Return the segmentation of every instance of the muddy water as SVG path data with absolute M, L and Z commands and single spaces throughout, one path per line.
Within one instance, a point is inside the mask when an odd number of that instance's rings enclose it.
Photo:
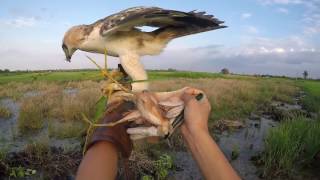
M 42 128 L 39 132 L 35 132 L 31 134 L 19 134 L 17 125 L 20 107 L 20 105 L 18 102 L 8 98 L 0 99 L 0 103 L 6 107 L 11 111 L 12 115 L 9 119 L 0 119 L 0 149 L 4 149 L 10 152 L 18 152 L 23 150 L 27 144 L 34 142 L 41 142 L 48 143 L 49 146 L 66 149 L 66 150 L 81 149 L 80 141 L 76 138 L 58 139 L 49 137 L 48 130 L 48 124 L 44 124 L 44 128 Z M 35 96 L 39 94 L 38 92 L 29 92 L 24 95 L 26 97 Z M 68 93 L 70 92 L 65 92 Z
M 258 154 L 264 149 L 264 138 L 270 128 L 277 126 L 278 122 L 274 120 L 270 114 L 259 113 L 263 115 L 254 115 L 244 121 L 246 126 L 244 128 L 226 131 L 214 134 L 214 135 L 219 146 L 233 166 L 243 179 L 260 179 L 258 175 L 257 170 L 250 158 Z M 39 132 L 30 136 L 19 136 L 17 130 L 17 123 L 19 112 L 19 103 L 10 99 L 1 99 L 0 103 L 9 108 L 12 113 L 11 119 L 0 119 L 0 149 L 5 148 L 12 152 L 17 152 L 22 150 L 26 144 L 36 141 L 44 139 L 48 141 L 50 146 L 66 148 L 70 150 L 80 148 L 80 142 L 76 139 L 65 139 L 61 140 L 48 137 L 47 125 Z M 174 155 L 176 170 L 171 172 L 170 173 L 169 179 L 179 179 L 183 180 L 194 179 L 203 179 L 199 170 L 191 155 L 187 152 L 175 152 Z M 299 98 L 297 98 L 296 103 L 292 105 L 279 102 L 273 102 L 272 105 L 275 109 L 282 111 L 301 110 L 301 107 L 298 103 Z M 72 94 L 79 92 L 75 89 L 66 89 L 63 93 Z M 38 95 L 38 92 L 30 92 L 25 95 L 26 97 Z M 233 156 L 232 154 L 237 154 Z
M 246 119 L 246 127 L 241 129 L 230 132 L 225 131 L 221 135 L 217 135 L 219 138 L 218 144 L 221 149 L 229 160 L 230 160 L 232 165 L 237 171 L 242 178 L 247 179 L 259 179 L 256 166 L 252 163 L 251 158 L 257 155 L 264 150 L 264 139 L 269 129 L 276 126 L 278 122 L 271 119 L 266 116 L 262 116 L 260 120 L 256 120 Z
M 2 99 L 1 98 L 0 103 L 9 109 L 11 113 L 11 117 L 8 119 L 1 119 L 0 117 L 0 149 L 6 149 L 10 147 L 8 146 L 13 146 L 15 145 L 13 141 L 12 143 L 12 140 L 15 139 L 17 133 L 16 130 L 18 128 L 16 128 L 19 111 L 19 104 L 12 100 L 13 99 L 5 98 L 7 99 Z
M 215 134 L 216 139 L 217 143 L 234 168 L 239 174 L 243 179 L 250 179 L 254 180 L 259 179 L 256 167 L 250 159 L 254 156 L 258 155 L 264 148 L 264 144 L 263 140 L 269 128 L 275 127 L 278 123 L 267 116 L 263 116 L 258 120 L 247 119 L 245 122 L 246 126 L 243 128 L 230 131 L 225 131 L 220 134 Z M 190 154 L 186 152 L 177 152 L 175 155 L 175 165 L 181 170 L 174 173 L 173 176 L 174 179 L 203 179 L 197 167 Z M 231 156 L 235 153 L 234 157 Z

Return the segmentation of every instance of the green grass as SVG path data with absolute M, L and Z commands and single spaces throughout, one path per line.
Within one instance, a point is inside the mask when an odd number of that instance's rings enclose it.
M 101 80 L 101 74 L 96 70 L 83 70 L 79 71 L 66 71 L 44 72 L 18 72 L 20 73 L 13 72 L 4 74 L 0 76 L 0 84 L 3 84 L 11 82 L 23 82 L 46 81 L 55 81 L 64 82 L 68 81 L 91 80 Z M 240 75 L 224 75 L 220 73 L 197 72 L 177 71 L 148 71 L 148 75 L 150 80 L 159 80 L 166 79 L 185 78 L 195 79 L 200 78 L 222 78 L 241 79 L 254 78 L 250 76 Z
M 302 81 L 298 82 L 298 85 L 302 87 L 306 94 L 306 96 L 302 101 L 304 107 L 308 110 L 313 112 L 320 113 L 320 81 Z
M 38 73 L 34 72 L 16 73 L 8 73 L 5 77 L 4 75 L 0 76 L 0 84 L 11 82 L 23 82 L 44 81 L 64 81 L 85 80 L 98 80 L 100 77 L 98 71 L 61 71 L 57 72 L 52 72 Z
M 314 159 L 315 155 L 320 151 L 320 120 L 311 120 L 304 117 L 295 117 L 295 118 L 287 120 L 283 122 L 277 127 L 270 130 L 266 138 L 265 143 L 265 151 L 262 157 L 265 167 L 264 171 L 264 175 L 285 175 L 289 176 L 295 174 L 295 172 L 305 166 L 310 164 Z
M 272 101 L 280 101 L 289 103 L 293 103 L 293 97 L 296 93 L 297 89 L 290 80 L 269 80 L 262 79 L 258 80 L 237 80 L 229 86 L 222 91 L 220 95 L 216 98 L 212 98 L 209 96 L 211 100 L 212 109 L 215 109 L 212 112 L 212 119 L 217 120 L 221 119 L 238 120 L 248 117 L 254 111 L 268 107 Z M 215 101 L 211 99 L 216 99 Z M 214 89 L 214 87 L 211 88 Z

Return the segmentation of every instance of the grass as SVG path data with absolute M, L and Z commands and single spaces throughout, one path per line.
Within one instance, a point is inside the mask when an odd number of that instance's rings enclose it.
M 319 118 L 320 106 L 320 81 L 298 81 L 297 84 L 306 94 L 302 101 L 303 107 L 310 111 L 319 113 L 317 119 L 309 119 L 303 116 L 296 116 L 281 122 L 279 126 L 269 131 L 265 141 L 265 151 L 262 157 L 264 164 L 264 176 L 283 176 L 291 178 L 301 171 L 300 170 L 311 165 L 315 161 L 315 157 L 320 151 L 320 122 Z
M 196 87 L 205 91 L 210 101 L 213 110 L 210 116 L 212 120 L 219 120 L 223 119 L 232 120 L 240 120 L 248 116 L 252 112 L 258 109 L 266 106 L 273 100 L 278 100 L 288 102 L 292 102 L 292 97 L 296 94 L 298 89 L 294 86 L 293 82 L 284 80 L 256 79 L 255 78 L 246 80 L 232 79 L 224 79 L 220 78 L 210 79 L 180 79 L 161 81 L 155 81 L 151 83 L 151 90 L 164 91 L 172 91 L 187 86 Z
M 265 143 L 265 151 L 262 157 L 264 164 L 264 176 L 275 175 L 293 175 L 297 170 L 305 166 L 310 164 L 314 159 L 315 155 L 320 151 L 320 121 L 311 120 L 301 116 L 289 119 L 281 123 L 280 126 L 270 130 L 266 138 Z
M 36 96 L 34 97 L 25 99 L 22 103 L 21 106 L 18 119 L 18 127 L 20 134 L 22 134 L 33 131 L 38 130 L 39 130 L 43 127 L 45 115 L 45 107 L 43 106 L 44 100 L 42 96 Z
M 48 142 L 42 141 L 37 141 L 32 143 L 25 146 L 23 151 L 17 153 L 13 153 L 9 154 L 10 158 L 6 158 L 3 163 L 9 165 L 5 172 L 1 172 L 0 176 L 3 175 L 12 176 L 13 179 L 20 178 L 32 175 L 33 177 L 30 179 L 65 179 L 65 177 L 69 176 L 71 172 L 75 173 L 77 167 L 79 166 L 81 158 L 82 157 L 80 151 L 72 152 L 66 152 L 59 148 L 49 147 Z
M 320 82 L 318 81 L 300 81 L 298 84 L 300 85 L 306 94 L 306 95 L 302 100 L 303 106 L 308 110 L 312 112 L 319 113 L 320 115 Z
M 0 76 L 0 84 L 4 84 L 12 82 L 29 82 L 27 83 L 44 81 L 53 82 L 64 82 L 73 81 L 92 80 L 96 81 L 101 80 L 101 76 L 99 71 L 95 70 L 83 70 L 79 71 L 67 71 L 45 72 L 15 72 L 7 73 L 6 75 Z M 178 71 L 152 71 L 148 71 L 149 80 L 177 79 L 175 78 L 189 78 L 193 79 L 204 78 L 222 78 L 243 79 L 255 78 L 251 76 L 239 75 L 223 75 L 219 73 L 198 72 Z
M 75 71 L 73 72 L 9 73 L 5 76 L 0 76 L 0 97 L 9 97 L 17 100 L 20 104 L 20 110 L 18 122 L 19 132 L 23 133 L 41 129 L 48 122 L 49 136 L 57 139 L 80 137 L 85 128 L 81 120 L 81 113 L 95 121 L 104 110 L 106 99 L 100 99 L 100 77 L 98 71 Z M 205 91 L 209 98 L 213 110 L 210 116 L 210 124 L 220 120 L 240 120 L 247 117 L 256 110 L 267 107 L 273 100 L 293 103 L 293 98 L 298 92 L 297 84 L 306 91 L 307 95 L 303 102 L 304 106 L 311 110 L 319 110 L 320 83 L 315 81 L 301 81 L 297 83 L 292 80 L 283 78 L 266 78 L 236 75 L 225 75 L 214 73 L 171 71 L 148 71 L 152 91 L 172 91 L 187 86 L 196 87 Z M 300 117 L 293 120 L 287 120 L 270 132 L 266 140 L 266 152 L 264 158 L 266 169 L 266 174 L 274 172 L 284 174 L 292 172 L 296 165 L 304 166 L 310 162 L 315 152 L 319 151 L 319 123 Z M 165 178 L 172 165 L 172 160 L 170 156 L 160 156 L 165 152 L 163 142 L 160 142 L 162 149 L 158 145 L 135 148 L 132 158 L 136 169 L 140 175 L 151 175 L 146 172 L 153 172 L 150 174 L 160 178 Z M 42 146 L 32 146 L 32 148 L 26 148 L 26 157 L 30 157 L 36 163 L 34 159 L 38 153 L 45 158 L 59 162 L 50 156 L 50 149 L 43 154 L 33 148 L 37 147 L 41 152 Z M 179 146 L 184 147 L 180 136 L 176 135 L 172 142 L 175 148 Z M 66 89 L 75 89 L 76 93 L 65 93 Z M 37 96 L 25 96 L 26 92 L 34 92 Z M 47 163 L 46 159 L 39 159 L 40 164 Z M 234 148 L 234 157 L 238 156 L 238 150 Z M 40 168 L 37 164 L 33 168 Z M 150 151 L 159 151 L 156 154 Z M 146 179 L 150 176 L 142 176 Z
M 85 132 L 86 128 L 80 121 L 79 123 L 73 122 L 63 122 L 65 123 L 59 122 L 50 122 L 49 125 L 48 129 L 49 137 L 53 137 L 58 139 L 73 138 L 77 138 L 81 137 L 81 133 L 82 134 Z
M 12 114 L 11 113 L 11 112 L 7 107 L 0 105 L 0 118 L 6 119 L 10 118 Z
M 20 109 L 18 121 L 18 127 L 20 133 L 25 133 L 29 131 L 32 131 L 41 129 L 46 121 L 54 119 L 63 122 L 72 122 L 76 121 L 81 122 L 82 115 L 80 114 L 84 113 L 87 117 L 92 118 L 95 116 L 95 106 L 100 97 L 99 84 L 95 82 L 89 81 L 83 81 L 83 82 L 63 84 L 62 85 L 50 83 L 46 86 L 44 85 L 47 83 L 36 84 L 37 94 L 36 96 L 24 97 L 20 99 L 21 104 Z M 64 130 L 72 132 L 63 132 L 66 134 L 62 134 L 56 136 L 63 137 L 63 136 L 68 137 L 75 133 L 75 128 L 64 128 Z M 72 88 L 70 87 L 78 89 L 77 93 L 69 94 L 64 92 L 64 88 Z M 52 133 L 57 134 L 53 126 Z
M 148 71 L 151 82 L 151 89 L 158 91 L 169 91 L 188 86 L 196 87 L 204 90 L 210 99 L 211 104 L 214 110 L 211 115 L 211 119 L 216 120 L 224 119 L 231 120 L 237 120 L 245 118 L 252 112 L 273 100 L 277 100 L 289 102 L 292 101 L 292 97 L 297 91 L 294 84 L 291 80 L 276 78 L 259 78 L 250 76 L 230 75 L 225 75 L 213 73 L 172 71 L 167 72 L 163 71 Z M 43 101 L 47 103 L 42 105 L 48 110 L 47 114 L 35 116 L 34 118 L 53 118 L 65 121 L 73 120 L 77 121 L 82 118 L 80 114 L 83 113 L 90 118 L 97 119 L 97 115 L 95 110 L 95 106 L 100 96 L 99 85 L 98 81 L 76 81 L 86 79 L 93 79 L 97 80 L 100 76 L 92 77 L 98 75 L 98 71 L 76 71 L 74 72 L 58 72 L 36 73 L 13 73 L 0 78 L 0 83 L 4 83 L 0 89 L 0 97 L 11 97 L 20 101 L 24 101 L 24 93 L 32 91 L 45 95 Z M 65 88 L 74 88 L 80 90 L 76 95 L 64 94 L 62 93 Z M 35 76 L 37 73 L 40 77 L 36 80 L 30 81 L 30 76 Z M 28 113 L 22 112 L 22 119 L 27 119 Z M 17 82 L 5 83 L 8 79 Z M 34 120 L 31 117 L 29 121 Z M 35 127 L 42 127 L 40 125 Z

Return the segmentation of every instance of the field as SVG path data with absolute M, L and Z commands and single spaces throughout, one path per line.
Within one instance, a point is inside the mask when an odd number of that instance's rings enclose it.
M 196 87 L 205 91 L 210 101 L 212 108 L 209 123 L 211 132 L 228 157 L 232 154 L 229 159 L 242 177 L 246 178 L 246 173 L 258 177 L 293 177 L 293 168 L 296 175 L 302 169 L 315 169 L 314 160 L 320 157 L 319 134 L 320 130 L 318 117 L 320 110 L 320 82 L 310 80 L 306 81 L 283 78 L 259 77 L 240 75 L 225 75 L 218 73 L 184 72 L 175 71 L 148 71 L 152 91 L 170 91 L 187 86 Z M 82 121 L 82 113 L 91 119 L 97 119 L 97 110 L 103 106 L 99 106 L 101 77 L 98 71 L 90 70 L 82 70 L 84 71 L 28 72 L 4 73 L 0 75 L 0 127 L 7 129 L 1 131 L 0 148 L 0 177 L 29 177 L 49 179 L 67 176 L 74 173 L 81 158 L 81 152 L 86 132 L 87 124 Z M 171 178 L 180 173 L 177 169 L 184 169 L 183 173 L 187 174 L 188 169 L 179 163 L 178 156 L 192 161 L 191 155 L 184 154 L 186 149 L 178 132 L 172 139 L 170 147 L 164 140 L 157 144 L 148 144 L 144 142 L 135 142 L 135 149 L 131 159 L 131 167 L 137 174 L 137 178 L 148 179 L 148 178 L 165 179 L 171 174 Z M 229 142 L 229 136 L 224 136 L 223 131 L 227 131 L 231 136 L 247 131 L 261 131 L 256 126 L 262 126 L 266 119 L 277 126 L 266 130 L 266 141 L 260 138 L 262 144 L 257 151 L 253 148 L 257 161 L 257 173 L 240 172 L 236 163 L 243 160 L 245 151 L 241 146 L 236 144 L 229 149 L 223 145 L 224 141 Z M 297 137 L 311 137 L 298 141 L 294 138 L 287 138 L 293 134 Z M 244 128 L 236 130 L 240 127 L 232 127 L 237 123 L 245 124 Z M 290 143 L 295 144 L 300 150 L 293 150 Z M 252 163 L 249 159 L 245 159 L 252 169 Z M 248 121 L 255 123 L 253 127 L 249 126 Z M 12 159 L 12 151 L 16 156 Z M 306 154 L 300 153 L 306 151 L 310 152 Z M 313 170 L 308 176 L 313 176 Z M 299 178 L 306 177 L 300 174 Z M 307 132 L 307 128 L 313 130 Z M 63 160 L 60 158 L 69 156 Z M 17 143 L 18 147 L 12 145 Z M 295 164 L 296 161 L 303 162 Z

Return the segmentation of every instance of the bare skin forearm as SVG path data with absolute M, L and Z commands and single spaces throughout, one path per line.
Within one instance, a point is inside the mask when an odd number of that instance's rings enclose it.
M 116 147 L 111 143 L 102 141 L 93 145 L 86 153 L 79 167 L 77 174 L 76 180 L 96 180 L 115 179 L 117 174 L 118 162 L 118 153 Z
M 197 163 L 205 179 L 233 180 L 240 179 L 240 178 L 237 174 L 233 169 L 217 145 L 213 140 L 210 135 L 207 131 L 200 131 L 194 134 L 188 133 L 183 133 L 184 138 L 191 152 L 193 157 Z

